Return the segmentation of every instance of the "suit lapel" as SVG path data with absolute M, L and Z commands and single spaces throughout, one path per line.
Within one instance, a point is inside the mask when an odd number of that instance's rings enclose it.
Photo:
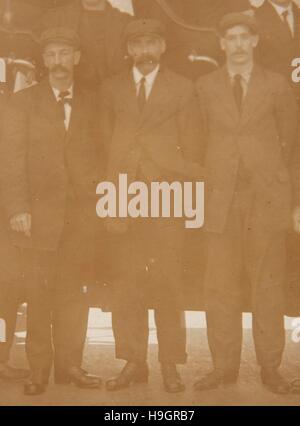
M 172 91 L 169 85 L 169 81 L 166 74 L 166 69 L 160 68 L 153 85 L 152 90 L 140 118 L 140 124 L 143 125 L 149 122 L 153 117 L 155 113 L 161 114 L 161 105 L 166 102 L 172 95 Z
M 66 131 L 66 135 L 65 139 L 66 145 L 70 140 L 72 136 L 72 135 L 77 134 L 80 132 L 81 126 L 81 122 L 82 116 L 81 112 L 84 107 L 85 100 L 82 92 L 75 84 L 74 89 L 72 104 L 72 107 L 70 121 L 68 130 Z
M 39 107 L 39 114 L 46 120 L 51 123 L 51 127 L 56 129 L 60 137 L 64 137 L 65 130 L 64 123 L 63 115 L 60 107 L 56 100 L 55 96 L 52 89 L 47 81 L 41 83 L 41 87 L 39 101 L 38 103 Z
M 126 108 L 128 114 L 132 117 L 136 117 L 137 120 L 139 120 L 140 112 L 138 107 L 137 98 L 136 88 L 133 76 L 132 70 L 131 68 L 128 72 L 124 73 L 123 78 L 120 83 L 119 90 L 119 98 L 122 103 L 122 108 Z
M 233 120 L 239 121 L 240 115 L 234 96 L 233 88 L 230 79 L 226 66 L 224 66 L 219 72 L 219 78 L 216 79 L 215 91 L 215 95 L 217 99 L 219 99 L 220 104 L 223 104 L 224 107 Z
M 241 116 L 241 123 L 240 121 L 241 126 L 246 124 L 258 108 L 264 103 L 264 99 L 266 99 L 265 93 L 267 89 L 266 87 L 264 74 L 262 69 L 256 64 L 253 69 L 249 84 L 248 90 L 244 101 Z
M 274 7 L 268 2 L 266 2 L 265 6 L 261 7 L 265 7 L 266 13 L 266 18 L 268 21 L 269 26 L 273 28 L 278 28 L 280 31 L 280 39 L 290 40 L 292 39 L 292 35 L 291 34 L 287 29 L 284 22 L 281 19 Z M 296 12 L 295 10 L 294 8 L 294 12 Z
M 294 10 L 295 30 L 295 40 L 298 40 L 299 43 L 300 35 L 300 12 L 299 8 L 295 5 L 293 5 Z

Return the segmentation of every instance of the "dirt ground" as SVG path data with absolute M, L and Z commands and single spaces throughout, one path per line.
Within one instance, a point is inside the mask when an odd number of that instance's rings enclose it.
M 187 365 L 181 367 L 180 370 L 186 386 L 186 390 L 183 394 L 171 395 L 166 393 L 163 388 L 157 357 L 157 350 L 155 330 L 151 328 L 149 351 L 150 378 L 148 384 L 135 385 L 126 390 L 114 393 L 108 393 L 103 386 L 98 390 L 80 390 L 73 386 L 61 386 L 55 385 L 51 382 L 45 394 L 35 397 L 25 397 L 22 392 L 22 384 L 16 384 L 0 382 L 0 406 L 7 406 L 151 406 L 226 406 L 235 405 L 240 406 L 255 405 L 259 406 L 274 405 L 300 405 L 300 395 L 277 396 L 264 389 L 260 382 L 259 371 L 256 362 L 251 333 L 250 329 L 244 330 L 243 360 L 238 384 L 219 388 L 219 389 L 203 393 L 198 393 L 193 390 L 193 384 L 195 380 L 210 369 L 211 365 L 205 328 L 193 328 L 188 330 L 188 347 L 189 359 Z M 91 373 L 99 375 L 104 381 L 112 376 L 122 368 L 123 363 L 114 359 L 114 349 L 112 332 L 107 321 L 101 327 L 91 318 L 85 354 L 85 368 Z M 290 332 L 287 332 L 287 344 L 282 371 L 290 380 L 300 376 L 300 343 L 296 344 L 291 339 Z M 17 338 L 13 350 L 11 362 L 16 366 L 21 367 L 27 366 L 24 350 L 24 327 L 21 320 L 19 324 Z

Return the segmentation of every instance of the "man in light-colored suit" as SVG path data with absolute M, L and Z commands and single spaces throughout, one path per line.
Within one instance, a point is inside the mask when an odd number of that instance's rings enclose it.
M 203 124 L 206 134 L 205 168 L 208 175 L 205 220 L 207 243 L 207 258 L 205 280 L 208 338 L 214 366 L 214 370 L 195 384 L 196 390 L 205 390 L 218 387 L 222 383 L 236 383 L 239 374 L 242 338 L 241 282 L 246 273 L 251 285 L 251 297 L 253 317 L 253 332 L 257 359 L 260 366 L 262 382 L 274 393 L 288 393 L 289 386 L 278 371 L 281 362 L 285 339 L 283 314 L 284 310 L 283 286 L 285 271 L 286 254 L 285 239 L 291 216 L 291 203 L 292 191 L 287 162 L 297 134 L 297 104 L 291 89 L 283 76 L 266 70 L 253 62 L 253 54 L 259 40 L 257 23 L 254 18 L 241 13 L 225 15 L 220 24 L 220 41 L 227 58 L 226 67 L 198 80 L 197 87 Z
M 187 159 L 196 157 L 194 150 L 197 140 L 197 121 L 194 91 L 192 83 L 162 66 L 161 58 L 166 48 L 164 29 L 157 20 L 137 20 L 129 24 L 126 31 L 126 36 L 129 54 L 133 61 L 133 68 L 105 82 L 102 88 L 101 97 L 103 107 L 100 115 L 109 153 L 107 181 L 117 182 L 120 173 L 127 174 L 129 182 L 138 180 L 146 183 L 190 179 L 198 173 L 199 167 Z M 184 386 L 175 366 L 186 362 L 184 315 L 181 311 L 180 287 L 182 268 L 181 258 L 182 222 L 178 219 L 158 218 L 116 219 L 107 220 L 107 228 L 111 232 L 113 249 L 111 255 L 116 273 L 114 280 L 114 303 L 112 311 L 113 326 L 116 343 L 116 356 L 127 361 L 126 366 L 116 378 L 107 382 L 108 390 L 117 390 L 128 386 L 133 382 L 148 381 L 147 357 L 148 335 L 148 308 L 150 304 L 150 295 L 154 296 L 151 306 L 155 308 L 155 312 L 159 346 L 159 355 L 165 388 L 169 392 L 183 392 Z

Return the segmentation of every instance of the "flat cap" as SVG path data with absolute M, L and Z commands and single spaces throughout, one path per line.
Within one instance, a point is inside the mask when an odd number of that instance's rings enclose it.
M 42 33 L 40 38 L 40 42 L 43 47 L 48 44 L 51 43 L 62 43 L 70 45 L 75 47 L 79 47 L 80 45 L 80 41 L 79 37 L 75 31 L 69 28 L 63 27 L 51 27 L 53 28 L 49 28 Z
M 240 25 L 244 25 L 248 27 L 254 34 L 258 34 L 259 32 L 259 26 L 257 21 L 252 12 L 232 12 L 234 13 L 229 13 L 223 16 L 219 24 L 218 31 L 219 29 L 219 34 L 224 35 L 227 30 L 235 26 Z
M 165 38 L 166 33 L 164 25 L 158 20 L 152 19 L 137 19 L 130 22 L 127 26 L 125 30 L 125 35 L 126 41 L 138 37 L 146 35 Z

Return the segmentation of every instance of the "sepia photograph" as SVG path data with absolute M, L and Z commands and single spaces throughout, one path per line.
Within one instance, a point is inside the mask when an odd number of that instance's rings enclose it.
M 119 421 L 132 423 L 176 421 L 199 424 L 199 407 L 300 407 L 300 0 L 0 0 L 0 407 L 99 407 L 105 422 Z

